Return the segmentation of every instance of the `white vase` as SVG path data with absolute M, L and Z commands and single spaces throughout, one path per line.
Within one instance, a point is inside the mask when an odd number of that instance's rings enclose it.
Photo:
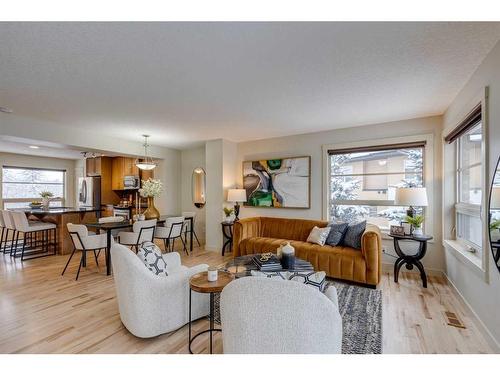
M 413 235 L 416 236 L 421 236 L 423 235 L 423 231 L 421 227 L 417 228 L 414 228 L 413 231 Z
M 42 197 L 42 205 L 44 208 L 48 208 L 50 203 L 50 198 L 48 197 Z

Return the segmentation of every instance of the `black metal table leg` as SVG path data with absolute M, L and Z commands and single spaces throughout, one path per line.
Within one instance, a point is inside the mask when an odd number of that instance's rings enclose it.
M 399 258 L 396 261 L 394 267 L 394 281 L 398 283 L 398 277 L 400 269 L 404 263 L 407 270 L 412 270 L 415 265 L 419 269 L 424 289 L 427 288 L 427 279 L 424 267 L 420 260 L 425 256 L 427 247 L 427 242 L 428 238 L 422 239 L 414 237 L 407 238 L 419 242 L 419 247 L 417 253 L 413 255 L 404 254 L 399 245 L 399 240 L 403 238 L 394 237 L 394 248 Z
M 110 252 L 111 246 L 111 230 L 107 230 L 106 235 L 107 233 L 107 243 L 106 252 L 105 256 L 106 256 L 106 270 L 108 277 L 111 273 L 111 256 Z
M 214 328 L 214 293 L 210 292 L 210 322 L 209 329 L 199 332 L 195 336 L 191 338 L 191 326 L 192 322 L 191 315 L 191 295 L 192 291 L 190 288 L 189 305 L 189 344 L 188 348 L 190 354 L 194 354 L 191 348 L 192 342 L 199 336 L 205 333 L 210 333 L 210 338 L 209 349 L 211 355 L 213 352 L 213 332 L 221 332 L 222 330 L 218 328 Z
M 191 217 L 189 218 L 190 222 L 190 252 L 194 251 L 193 250 L 193 240 L 194 226 L 194 222 L 193 217 Z

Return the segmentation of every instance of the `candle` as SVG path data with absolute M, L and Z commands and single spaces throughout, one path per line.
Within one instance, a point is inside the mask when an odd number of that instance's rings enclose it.
M 217 268 L 213 267 L 209 267 L 208 269 L 208 273 L 207 278 L 209 282 L 217 281 L 218 276 L 218 272 Z

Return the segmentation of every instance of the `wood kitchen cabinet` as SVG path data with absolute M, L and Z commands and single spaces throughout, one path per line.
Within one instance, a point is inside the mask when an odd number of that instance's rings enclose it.
M 141 173 L 141 186 L 142 188 L 142 183 L 143 179 L 145 181 L 149 179 L 150 178 L 154 178 L 154 170 L 142 170 Z
M 97 157 L 95 158 L 87 158 L 86 161 L 86 176 L 89 177 L 101 176 L 102 170 L 102 159 L 101 157 Z
M 126 157 L 114 157 L 112 163 L 112 190 L 124 190 L 124 176 L 132 176 L 139 177 L 139 170 L 135 164 L 135 159 Z

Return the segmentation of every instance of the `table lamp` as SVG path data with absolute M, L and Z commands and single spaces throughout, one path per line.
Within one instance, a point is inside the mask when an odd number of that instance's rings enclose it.
M 411 188 L 396 188 L 395 197 L 394 201 L 396 206 L 405 206 L 409 207 L 407 211 L 407 216 L 412 217 L 415 215 L 415 210 L 412 206 L 427 207 L 428 203 L 426 188 L 422 187 L 413 187 Z
M 229 189 L 228 192 L 227 197 L 227 201 L 235 203 L 234 208 L 235 217 L 235 221 L 239 221 L 239 213 L 240 207 L 239 203 L 245 202 L 247 201 L 246 190 L 244 189 Z

